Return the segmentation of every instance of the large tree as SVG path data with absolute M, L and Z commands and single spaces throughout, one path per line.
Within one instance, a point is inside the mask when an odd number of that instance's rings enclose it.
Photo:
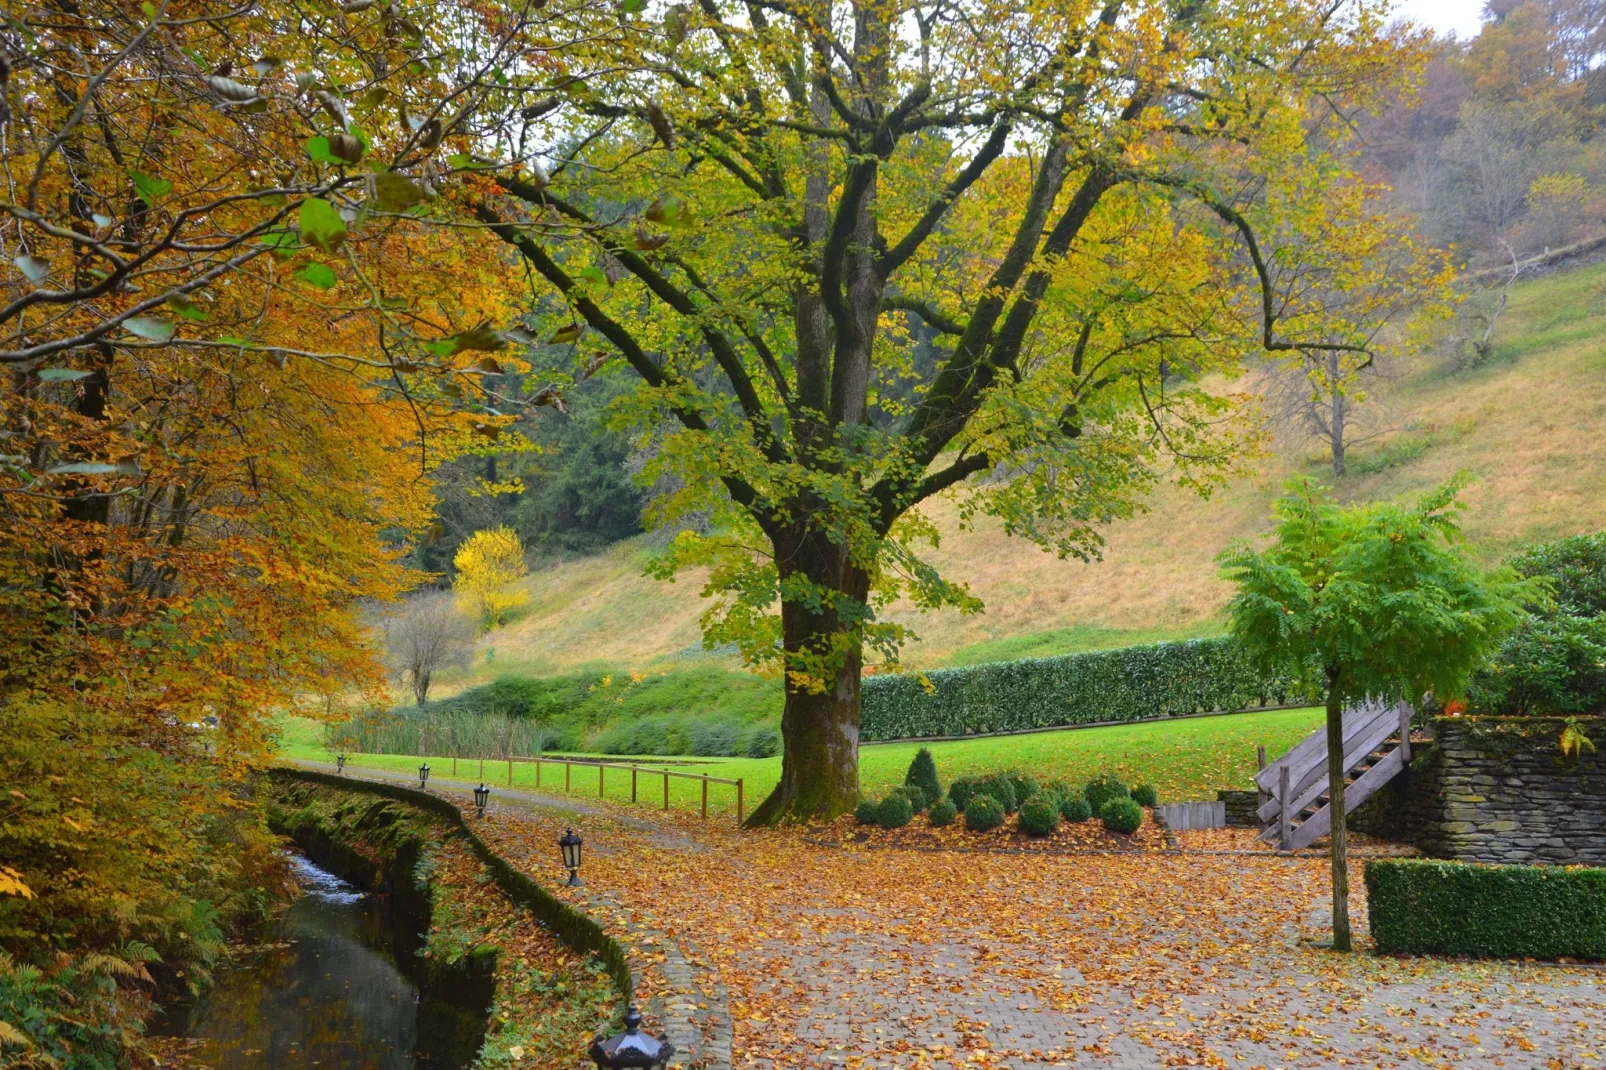
M 712 511 L 712 535 L 682 534 L 657 564 L 663 576 L 693 564 L 710 568 L 705 636 L 785 675 L 783 777 L 753 822 L 833 816 L 856 802 L 860 667 L 867 648 L 892 661 L 907 632 L 882 612 L 891 600 L 975 608 L 976 600 L 920 560 L 913 545 L 937 534 L 914 506 L 940 492 L 959 493 L 965 518 L 984 513 L 1060 554 L 1096 554 L 1099 524 L 1132 513 L 1164 467 L 1201 489 L 1218 482 L 1240 453 L 1231 400 L 1202 388 L 1235 371 L 1245 353 L 1362 352 L 1366 318 L 1325 304 L 1312 280 L 1362 270 L 1384 222 L 1370 214 L 1344 147 L 1354 114 L 1401 87 L 1419 44 L 1368 0 L 994 2 L 990 0 L 710 0 L 652 8 L 626 0 L 626 47 L 571 51 L 519 82 L 532 132 L 468 191 L 472 218 L 516 250 L 530 271 L 533 304 L 553 319 L 546 342 L 571 348 L 578 369 L 621 359 L 641 383 L 617 418 L 648 430 L 658 446 L 653 470 L 681 489 L 658 503 L 661 519 Z

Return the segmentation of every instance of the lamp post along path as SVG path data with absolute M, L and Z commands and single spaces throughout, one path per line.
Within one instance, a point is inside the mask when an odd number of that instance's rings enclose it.
M 625 1031 L 610 1038 L 596 1037 L 590 1047 L 589 1054 L 598 1068 L 662 1068 L 667 1066 L 675 1051 L 674 1046 L 640 1030 L 641 1015 L 632 1005 L 624 1016 Z
M 558 841 L 562 855 L 564 866 L 569 870 L 570 876 L 566 886 L 577 887 L 584 885 L 577 874 L 582 861 L 583 838 L 575 833 L 570 827 Z

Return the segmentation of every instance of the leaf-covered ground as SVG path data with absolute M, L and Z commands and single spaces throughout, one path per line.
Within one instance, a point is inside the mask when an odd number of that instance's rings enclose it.
M 587 836 L 586 889 L 575 893 L 623 932 L 625 922 L 664 932 L 685 950 L 706 990 L 728 992 L 736 1066 L 1220 1066 L 1245 1067 L 1418 1066 L 1594 1067 L 1606 1048 L 1605 975 L 1591 967 L 1335 955 L 1312 945 L 1323 936 L 1326 866 L 1321 856 L 1279 857 L 1258 850 L 1249 833 L 1184 834 L 1173 849 L 1095 851 L 1094 836 L 1079 853 L 914 849 L 854 839 L 851 826 L 741 834 L 727 824 L 613 808 L 576 814 L 504 798 L 484 826 L 490 838 L 542 880 L 558 884 L 556 837 L 571 822 Z M 1358 891 L 1353 905 L 1365 947 L 1365 903 Z M 650 967 L 641 974 L 646 990 L 661 982 Z

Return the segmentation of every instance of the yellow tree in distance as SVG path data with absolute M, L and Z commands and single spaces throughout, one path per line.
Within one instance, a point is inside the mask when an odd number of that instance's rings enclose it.
M 527 573 L 521 542 L 513 529 L 504 526 L 475 533 L 466 540 L 454 556 L 454 565 L 458 572 L 454 585 L 461 598 L 479 617 L 481 628 L 486 631 L 502 625 L 509 611 L 523 604 L 528 595 L 516 585 Z

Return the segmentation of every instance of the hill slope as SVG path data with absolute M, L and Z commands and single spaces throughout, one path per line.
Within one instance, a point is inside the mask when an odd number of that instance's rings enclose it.
M 1350 500 L 1374 500 L 1419 492 L 1465 470 L 1477 480 L 1465 495 L 1468 540 L 1490 561 L 1529 541 L 1606 528 L 1606 326 L 1606 266 L 1596 264 L 1518 286 L 1500 329 L 1497 356 L 1484 370 L 1454 375 L 1428 365 L 1391 387 L 1386 400 L 1398 430 L 1351 453 L 1352 474 L 1338 483 L 1339 493 Z M 909 615 L 921 639 L 906 652 L 910 664 L 923 667 L 1048 654 L 1218 631 L 1227 593 L 1213 560 L 1228 543 L 1263 532 L 1270 504 L 1287 475 L 1303 472 L 1331 476 L 1318 454 L 1303 446 L 1279 451 L 1259 462 L 1258 471 L 1205 501 L 1167 486 L 1154 495 L 1148 514 L 1111 526 L 1102 562 L 1060 561 L 982 521 L 974 531 L 959 531 L 952 502 L 939 501 L 926 506 L 946 535 L 931 557 L 947 575 L 968 582 L 988 607 L 981 616 Z M 531 577 L 529 611 L 491 639 L 492 658 L 447 688 L 512 672 L 545 673 L 585 665 L 669 668 L 687 658 L 704 659 L 697 619 L 705 607 L 696 576 L 666 585 L 642 576 L 650 538 L 619 544 L 602 554 L 552 567 Z

